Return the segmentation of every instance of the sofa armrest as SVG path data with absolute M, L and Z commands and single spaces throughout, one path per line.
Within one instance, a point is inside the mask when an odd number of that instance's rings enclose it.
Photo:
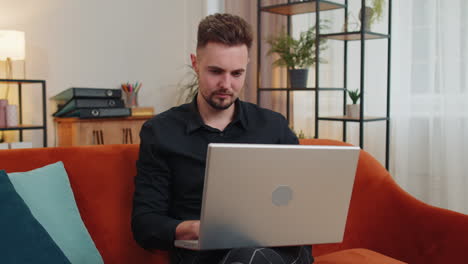
M 466 263 L 466 245 L 468 245 L 468 215 L 462 214 L 448 210 L 428 205 L 418 200 L 402 189 L 393 179 L 386 169 L 367 152 L 361 150 L 351 201 L 343 242 L 335 244 L 315 245 L 313 249 L 314 257 L 335 251 L 354 248 L 366 248 L 409 263 Z M 302 145 L 350 145 L 343 142 L 332 140 L 309 139 L 300 141 Z
M 409 263 L 463 263 L 466 256 L 466 247 L 468 244 L 468 216 L 452 211 L 428 205 L 418 200 L 400 188 L 395 182 L 388 184 L 386 206 L 391 212 L 384 213 L 380 212 L 380 220 L 386 222 L 386 225 L 379 228 L 388 228 L 382 235 L 387 237 L 386 242 L 398 247 L 399 259 L 403 260 Z
M 343 246 L 349 248 L 364 247 L 409 263 L 459 263 L 464 262 L 466 245 L 468 245 L 468 216 L 462 214 L 428 205 L 418 200 L 399 187 L 386 170 L 370 155 L 362 150 L 358 167 L 356 179 L 352 197 Z

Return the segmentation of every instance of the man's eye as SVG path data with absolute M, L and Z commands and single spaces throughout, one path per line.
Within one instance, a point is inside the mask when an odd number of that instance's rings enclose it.
M 219 70 L 210 70 L 211 73 L 215 74 L 219 74 L 222 72 Z
M 231 74 L 235 77 L 240 77 L 242 74 L 242 72 L 234 72 Z

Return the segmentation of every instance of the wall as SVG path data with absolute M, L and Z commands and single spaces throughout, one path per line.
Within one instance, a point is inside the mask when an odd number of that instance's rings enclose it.
M 47 83 L 47 99 L 70 87 L 91 87 L 118 88 L 120 83 L 140 81 L 143 85 L 139 98 L 140 106 L 154 106 L 157 113 L 175 105 L 177 97 L 177 84 L 188 69 L 185 65 L 189 64 L 189 53 L 193 51 L 196 43 L 196 27 L 200 19 L 207 13 L 207 0 L 174 1 L 166 0 L 162 1 L 144 0 L 133 1 L 129 0 L 43 0 L 39 1 L 27 0 L 0 0 L 0 28 L 26 31 L 26 78 L 31 79 L 45 79 Z M 24 118 L 25 122 L 41 123 L 39 89 L 32 87 L 25 89 L 23 101 L 27 104 Z M 53 101 L 48 101 L 47 109 L 49 146 L 55 146 L 55 132 L 51 115 L 56 109 Z M 42 132 L 27 132 L 25 136 L 33 141 L 34 146 L 38 147 L 42 145 Z M 22 64 L 15 61 L 16 77 L 22 77 Z M 10 99 L 16 101 L 16 92 L 11 88 Z M 5 87 L 1 85 L 0 91 L 3 95 Z M 0 77 L 4 78 L 4 72 L 0 71 Z

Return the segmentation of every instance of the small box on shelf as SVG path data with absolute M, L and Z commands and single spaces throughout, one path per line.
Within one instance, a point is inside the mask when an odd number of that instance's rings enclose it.
M 154 107 L 135 107 L 131 108 L 131 116 L 150 116 L 154 115 Z
M 32 148 L 32 142 L 11 142 L 13 143 L 9 143 L 10 147 L 10 149 L 19 149 Z

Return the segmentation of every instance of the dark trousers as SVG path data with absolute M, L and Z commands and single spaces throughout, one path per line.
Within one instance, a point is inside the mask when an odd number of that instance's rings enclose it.
M 239 248 L 228 250 L 195 251 L 176 248 L 171 253 L 171 264 L 252 264 L 308 264 L 313 263 L 313 259 L 310 246 L 293 246 L 291 247 L 256 248 Z

